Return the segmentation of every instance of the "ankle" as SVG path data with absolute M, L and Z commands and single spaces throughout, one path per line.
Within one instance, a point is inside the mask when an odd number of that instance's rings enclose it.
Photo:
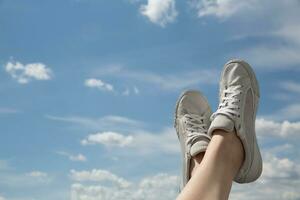
M 192 157 L 191 161 L 190 170 L 190 176 L 191 178 L 194 174 L 196 170 L 200 165 L 200 163 L 201 163 L 204 156 L 205 152 L 202 152 L 198 154 L 197 155 Z
M 215 152 L 218 156 L 218 158 L 228 166 L 237 170 L 234 171 L 238 171 L 242 164 L 244 160 L 244 149 L 241 141 L 238 137 L 235 132 L 233 133 L 226 132 L 221 130 L 217 130 L 213 132 L 212 142 L 213 140 L 216 145 L 217 145 L 216 152 Z

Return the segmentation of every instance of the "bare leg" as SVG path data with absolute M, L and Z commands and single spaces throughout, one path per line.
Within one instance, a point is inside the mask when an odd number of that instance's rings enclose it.
M 201 163 L 204 156 L 205 152 L 201 152 L 203 153 L 200 153 L 193 157 L 192 161 L 191 159 L 190 172 L 190 176 L 191 178 L 194 174 L 196 170 L 200 165 L 200 163 Z
M 224 200 L 228 199 L 232 184 L 232 182 L 240 167 L 242 163 L 244 158 L 244 154 L 243 147 L 239 139 L 235 133 L 228 133 L 221 130 L 216 130 L 214 133 L 206 152 L 200 165 L 199 164 L 193 169 L 191 178 L 183 190 L 177 198 L 177 200 Z

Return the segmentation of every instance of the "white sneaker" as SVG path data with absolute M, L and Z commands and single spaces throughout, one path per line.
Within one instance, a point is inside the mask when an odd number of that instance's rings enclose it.
M 256 113 L 260 96 L 258 83 L 254 73 L 249 64 L 241 60 L 232 60 L 225 64 L 221 77 L 220 86 L 220 101 L 218 109 L 211 117 L 212 121 L 208 133 L 211 137 L 214 130 L 219 129 L 229 132 L 233 132 L 235 131 L 242 142 L 245 154 L 245 159 L 239 171 L 234 180 L 239 183 L 245 183 L 252 182 L 259 178 L 262 172 L 262 159 L 257 142 L 255 130 L 255 123 Z
M 182 189 L 190 179 L 190 163 L 191 157 L 197 155 L 198 153 L 205 152 L 207 148 L 209 142 L 211 138 L 207 135 L 208 128 L 210 124 L 210 117 L 212 113 L 209 105 L 206 99 L 200 92 L 196 91 L 187 91 L 182 94 L 178 100 L 176 105 L 175 116 L 175 126 L 178 138 L 179 139 L 182 153 L 183 162 L 183 166 L 181 188 Z

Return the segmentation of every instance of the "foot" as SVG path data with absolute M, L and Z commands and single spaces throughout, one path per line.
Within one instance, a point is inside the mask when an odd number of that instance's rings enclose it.
M 175 126 L 178 138 L 180 143 L 183 159 L 182 189 L 184 187 L 190 178 L 190 170 L 191 158 L 202 152 L 206 151 L 210 138 L 207 133 L 210 122 L 211 110 L 209 105 L 206 99 L 200 92 L 196 91 L 187 91 L 182 94 L 178 100 L 176 105 L 175 118 Z
M 259 88 L 257 80 L 253 71 L 249 64 L 240 60 L 230 60 L 224 67 L 220 83 L 220 101 L 218 109 L 211 117 L 212 121 L 208 133 L 211 137 L 214 131 L 219 129 L 228 132 L 235 132 L 241 141 L 244 149 L 244 160 L 234 180 L 239 183 L 245 183 L 252 182 L 259 178 L 262 172 L 262 159 L 257 142 L 255 130 L 255 121 L 259 98 Z

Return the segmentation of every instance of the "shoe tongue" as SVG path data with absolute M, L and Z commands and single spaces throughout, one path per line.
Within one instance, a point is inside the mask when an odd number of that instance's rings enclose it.
M 213 120 L 210 127 L 214 129 L 215 130 L 219 129 L 222 130 L 226 131 L 227 132 L 233 132 L 234 130 L 234 122 L 227 116 L 222 114 L 218 114 Z

